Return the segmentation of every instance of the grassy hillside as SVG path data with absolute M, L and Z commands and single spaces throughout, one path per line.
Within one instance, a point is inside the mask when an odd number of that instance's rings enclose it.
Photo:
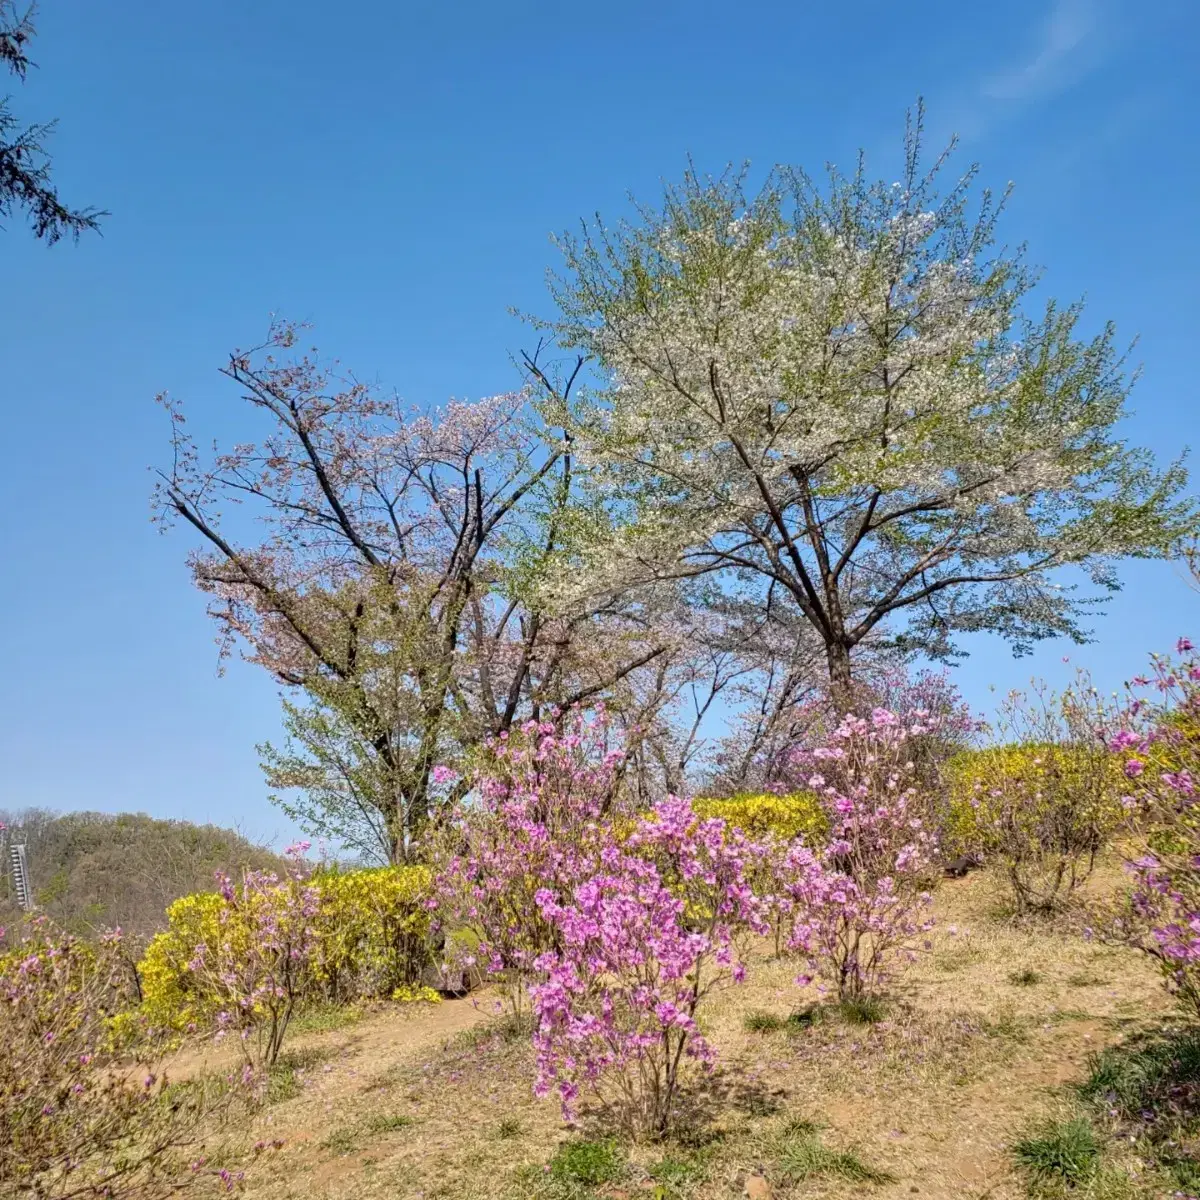
M 706 1031 L 721 1055 L 713 1074 L 690 1073 L 681 1131 L 667 1142 L 629 1144 L 613 1139 L 602 1110 L 586 1102 L 575 1126 L 564 1126 L 556 1101 L 532 1096 L 535 1049 L 495 1010 L 493 990 L 427 1007 L 381 1007 L 344 1026 L 301 1027 L 276 1069 L 269 1103 L 225 1144 L 230 1162 L 247 1168 L 245 1200 L 636 1200 L 912 1200 L 1145 1200 L 1200 1195 L 1196 1106 L 1200 1064 L 1194 1027 L 1181 1022 L 1151 962 L 1130 949 L 1085 942 L 1067 921 L 1014 922 L 999 906 L 1003 883 L 985 871 L 938 888 L 930 949 L 906 970 L 877 1012 L 840 1011 L 817 987 L 798 988 L 795 962 L 774 957 L 766 940 L 755 947 L 746 984 L 722 990 L 708 1014 Z M 207 1039 L 184 1051 L 172 1068 L 177 1077 L 225 1067 L 236 1051 Z M 281 1138 L 282 1153 L 255 1162 L 253 1142 Z M 1094 890 L 1104 896 L 1120 874 L 1110 868 Z
M 173 820 L 157 820 L 143 814 L 76 813 L 57 815 L 37 809 L 11 814 L 0 812 L 0 820 L 9 826 L 8 836 L 24 837 L 32 885 L 38 907 L 58 923 L 80 932 L 117 925 L 133 936 L 142 937 L 162 926 L 165 907 L 180 895 L 212 888 L 215 871 L 239 872 L 242 867 L 274 868 L 280 865 L 279 857 L 228 829 Z M 0 925 L 18 914 L 6 855 L 0 892 Z

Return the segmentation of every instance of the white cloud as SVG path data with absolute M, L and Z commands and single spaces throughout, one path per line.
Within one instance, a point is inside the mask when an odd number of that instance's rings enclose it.
M 1096 0 L 1055 0 L 1052 10 L 1043 24 L 1031 56 L 1023 63 L 1000 72 L 985 81 L 981 89 L 983 97 L 997 101 L 1021 101 L 1056 92 L 1071 84 L 1083 73 L 1096 64 L 1101 22 Z

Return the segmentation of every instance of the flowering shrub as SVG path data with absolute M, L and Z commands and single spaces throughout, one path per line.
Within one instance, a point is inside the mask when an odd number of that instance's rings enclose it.
M 735 796 L 728 799 L 695 799 L 692 807 L 702 818 L 718 818 L 754 839 L 758 850 L 745 865 L 747 878 L 756 894 L 761 898 L 777 956 L 781 954 L 788 938 L 794 904 L 783 873 L 792 842 L 799 839 L 811 847 L 824 844 L 829 834 L 829 815 L 821 798 L 809 790 L 782 795 L 768 794 Z
M 702 818 L 718 818 L 752 836 L 774 835 L 787 841 L 801 837 L 811 846 L 826 840 L 829 828 L 828 815 L 820 799 L 812 792 L 801 791 L 788 794 L 737 795 L 726 799 L 697 798 L 693 802 L 694 811 Z
M 306 968 L 292 980 L 297 1000 L 345 1001 L 364 998 L 432 999 L 437 994 L 417 986 L 428 958 L 430 871 L 422 867 L 391 867 L 343 872 L 324 869 L 302 883 L 317 903 L 308 923 L 310 945 L 305 955 Z M 196 970 L 197 948 L 202 947 L 205 962 L 249 953 L 259 917 L 272 908 L 286 910 L 289 890 L 298 886 L 297 880 L 271 881 L 271 876 L 252 876 L 249 881 L 259 897 L 248 907 L 237 899 L 238 888 L 189 896 L 176 900 L 167 910 L 168 929 L 152 940 L 138 967 L 144 1000 L 138 1013 L 153 1027 L 178 1032 L 211 1025 L 230 1000 L 226 988 L 208 972 Z M 267 893 L 277 888 L 283 891 L 268 902 Z
M 700 819 L 686 800 L 670 798 L 641 816 L 627 810 L 615 788 L 621 752 L 610 747 L 605 716 L 568 714 L 561 729 L 554 721 L 526 725 L 516 737 L 495 745 L 474 783 L 480 803 L 463 815 L 440 865 L 439 882 L 447 920 L 465 923 L 478 933 L 478 951 L 489 970 L 506 975 L 515 1008 L 523 991 L 531 1002 L 539 1095 L 555 1090 L 568 1117 L 585 1089 L 610 1110 L 619 1125 L 634 1136 L 665 1132 L 675 1109 L 683 1063 L 711 1063 L 712 1050 L 697 1027 L 697 1011 L 716 985 L 742 975 L 736 938 L 747 929 L 765 930 L 761 907 L 746 877 L 758 847 L 719 819 Z
M 619 841 L 610 831 L 591 856 L 581 855 L 572 862 L 575 879 L 563 879 L 558 888 L 541 888 L 535 897 L 541 915 L 557 934 L 557 946 L 541 954 L 534 964 L 540 978 L 531 985 L 538 1067 L 537 1092 L 543 1095 L 556 1085 L 566 1116 L 571 1116 L 582 1086 L 590 1089 L 631 1136 L 662 1135 L 668 1131 L 678 1097 L 681 1065 L 690 1058 L 708 1067 L 716 1055 L 697 1025 L 697 1011 L 716 985 L 745 976 L 736 938 L 744 930 L 765 931 L 760 904 L 747 882 L 745 864 L 756 848 L 718 819 L 698 820 L 687 801 L 670 797 L 637 821 L 630 836 Z
M 0 1194 L 27 1194 L 40 1200 L 93 1195 L 115 1198 L 150 1198 L 172 1194 L 195 1180 L 217 1178 L 229 1188 L 235 1181 L 229 1173 L 206 1169 L 203 1155 L 184 1152 L 199 1142 L 201 1126 L 208 1127 L 232 1094 L 217 1096 L 199 1089 L 169 1091 L 165 1074 L 155 1065 L 123 1065 L 108 1055 L 111 1016 L 131 1001 L 128 970 L 120 955 L 119 930 L 90 945 L 58 931 L 41 919 L 26 925 L 13 947 L 0 955 L 0 1026 L 3 1030 L 3 1052 L 0 1056 Z
M 1120 766 L 1100 735 L 1109 719 L 1104 702 L 1084 676 L 1058 696 L 1036 688 L 1031 694 L 1013 693 L 1003 707 L 998 725 L 1008 744 L 962 754 L 946 765 L 951 801 L 948 829 L 957 850 L 979 850 L 1002 866 L 1017 912 L 1050 911 L 1064 904 L 1090 876 L 1098 855 L 1122 821 Z
M 997 823 L 1015 822 L 1026 839 L 1041 838 L 1039 827 L 1061 822 L 1080 824 L 1074 836 L 1069 829 L 1058 834 L 1059 841 L 1073 838 L 1098 849 L 1121 821 L 1119 764 L 1101 764 L 1092 750 L 1075 751 L 1071 746 L 1007 745 L 960 752 L 946 763 L 944 771 L 950 801 L 943 836 L 947 850 L 953 854 L 994 850 L 998 842 Z M 1063 796 L 1092 795 L 1095 805 L 1062 804 Z
M 221 892 L 184 895 L 166 909 L 168 928 L 150 941 L 138 966 L 143 998 L 141 1009 L 152 1027 L 165 1031 L 181 1032 L 207 1022 L 215 1015 L 214 998 L 203 993 L 198 977 L 188 968 L 197 946 L 217 946 L 223 933 L 232 937 L 228 916 L 222 917 L 229 906 Z
M 320 899 L 314 921 L 313 978 L 325 999 L 338 1002 L 367 998 L 415 996 L 425 999 L 438 994 L 416 987 L 429 960 L 430 898 L 433 878 L 428 867 L 394 866 L 342 872 L 331 870 L 318 872 L 310 880 Z
M 1169 988 L 1200 1015 L 1200 812 L 1196 811 L 1200 788 L 1200 657 L 1190 642 L 1183 638 L 1177 646 L 1178 658 L 1154 657 L 1152 675 L 1133 680 L 1134 695 L 1117 729 L 1108 736 L 1107 746 L 1121 756 L 1124 779 L 1123 803 L 1142 851 L 1128 863 L 1134 878 L 1128 936 L 1159 962 Z
M 613 822 L 625 815 L 616 803 L 615 788 L 622 751 L 610 748 L 607 721 L 603 711 L 591 716 L 568 713 L 562 731 L 554 721 L 525 723 L 512 738 L 503 736 L 489 747 L 474 779 L 479 804 L 466 810 L 432 850 L 438 863 L 437 886 L 442 921 L 474 932 L 480 962 L 488 972 L 501 978 L 514 1018 L 521 1019 L 526 987 L 540 955 L 559 946 L 560 932 L 535 900 L 541 889 L 566 890 L 579 878 L 580 861 L 593 861 Z
M 982 727 L 981 721 L 973 714 L 946 670 L 920 670 L 911 674 L 902 666 L 894 666 L 882 671 L 874 687 L 875 703 L 870 706 L 892 712 L 911 729 L 916 728 L 919 732 L 909 734 L 906 739 L 908 757 L 914 762 L 914 771 L 923 791 L 935 792 L 941 764 L 955 753 L 967 746 Z
M 256 1074 L 276 1061 L 297 1003 L 309 986 L 319 894 L 296 866 L 282 880 L 275 872 L 247 871 L 237 887 L 227 878 L 220 879 L 220 893 L 225 903 L 218 916 L 219 932 L 215 943 L 198 942 L 187 965 L 214 1014 L 219 1038 L 231 1032 L 238 1036 L 246 1063 Z
M 169 929 L 152 940 L 140 965 L 144 1013 L 152 1026 L 177 1032 L 215 1026 L 219 1038 L 236 1033 L 252 1075 L 275 1062 L 297 1003 L 315 990 L 312 968 L 320 894 L 302 870 L 301 858 L 307 842 L 288 849 L 294 865 L 282 878 L 274 872 L 247 871 L 238 885 L 218 874 L 219 892 L 181 898 L 167 909 Z
M 876 709 L 869 719 L 845 716 L 828 746 L 798 753 L 793 767 L 809 771 L 808 785 L 822 796 L 829 809 L 831 828 L 828 844 L 816 851 L 801 843 L 791 845 L 782 868 L 783 889 L 793 908 L 790 948 L 807 959 L 811 971 L 835 985 L 840 1000 L 858 998 L 878 991 L 888 979 L 891 962 L 898 956 L 913 958 L 920 938 L 933 924 L 923 913 L 931 899 L 924 887 L 935 843 L 920 816 L 919 792 L 914 783 L 915 765 L 908 755 L 909 739 L 926 736 L 928 728 L 917 720 L 906 724 L 888 710 Z M 804 974 L 797 982 L 806 985 L 811 977 Z

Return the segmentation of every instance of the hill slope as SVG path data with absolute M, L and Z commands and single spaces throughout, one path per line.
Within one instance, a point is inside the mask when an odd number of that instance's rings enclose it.
M 281 858 L 235 832 L 212 825 L 197 826 L 183 821 L 153 819 L 143 814 L 74 813 L 58 815 L 37 809 L 13 814 L 0 813 L 0 819 L 9 827 L 7 837 L 24 838 L 33 892 L 40 911 L 66 927 L 81 933 L 116 925 L 140 938 L 162 926 L 165 907 L 180 895 L 213 889 L 215 871 L 237 874 L 243 867 L 277 869 Z M 0 925 L 18 915 L 6 853 L 0 890 Z

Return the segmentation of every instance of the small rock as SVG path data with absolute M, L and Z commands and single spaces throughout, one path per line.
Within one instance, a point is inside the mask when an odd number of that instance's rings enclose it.
M 768 1180 L 763 1175 L 750 1175 L 746 1180 L 744 1186 L 744 1194 L 747 1200 L 773 1200 L 774 1193 Z

